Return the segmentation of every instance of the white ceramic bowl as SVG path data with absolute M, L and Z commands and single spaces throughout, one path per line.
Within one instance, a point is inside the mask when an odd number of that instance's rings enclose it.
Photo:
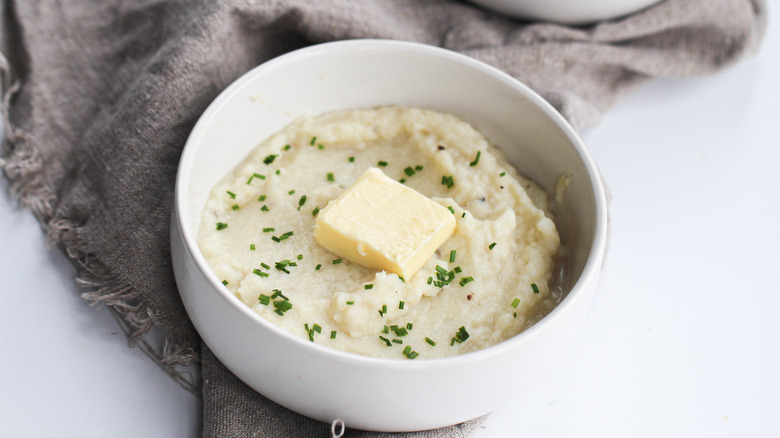
M 171 238 L 175 274 L 183 302 L 198 332 L 220 360 L 243 381 L 268 398 L 298 413 L 327 422 L 341 417 L 348 427 L 387 431 L 421 430 L 453 424 L 485 414 L 515 397 L 533 382 L 565 352 L 582 322 L 594 293 L 605 247 L 606 231 L 606 204 L 604 191 L 593 163 L 575 132 L 548 103 L 522 84 L 498 70 L 460 54 L 421 44 L 376 40 L 355 40 L 314 46 L 284 55 L 251 70 L 226 89 L 209 107 L 193 129 L 182 154 L 177 180 Z M 561 172 L 570 172 L 574 178 L 557 213 L 562 240 L 569 249 L 568 295 L 550 315 L 522 334 L 490 348 L 451 358 L 424 360 L 394 360 L 365 357 L 324 347 L 295 336 L 261 318 L 226 289 L 212 272 L 195 242 L 201 211 L 212 187 L 262 140 L 302 114 L 391 104 L 422 107 L 451 113 L 472 123 L 502 148 L 518 170 L 552 191 Z
M 527 0 L 470 0 L 474 3 L 512 17 L 527 19 L 556 22 L 564 24 L 577 25 L 589 24 L 597 21 L 613 19 L 641 10 L 662 0 Z

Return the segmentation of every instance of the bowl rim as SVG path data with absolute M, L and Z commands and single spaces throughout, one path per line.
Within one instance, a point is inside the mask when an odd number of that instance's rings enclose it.
M 456 367 L 501 355 L 530 339 L 537 337 L 574 302 L 589 279 L 599 273 L 606 247 L 607 221 L 607 206 L 605 189 L 595 163 L 575 130 L 552 105 L 523 83 L 500 70 L 474 58 L 446 49 L 422 43 L 380 39 L 356 39 L 317 44 L 292 51 L 267 61 L 253 68 L 236 79 L 215 98 L 201 115 L 191 131 L 184 145 L 176 174 L 174 215 L 184 246 L 198 268 L 219 296 L 242 314 L 266 329 L 299 347 L 324 356 L 331 361 L 387 370 L 407 370 Z M 187 170 L 191 165 L 199 140 L 199 132 L 209 123 L 215 114 L 247 84 L 268 71 L 305 57 L 319 56 L 335 51 L 377 49 L 411 51 L 445 59 L 478 71 L 510 86 L 543 111 L 563 132 L 569 140 L 583 163 L 590 178 L 595 204 L 595 229 L 592 244 L 581 274 L 561 302 L 537 323 L 511 338 L 486 348 L 453 356 L 420 360 L 408 360 L 372 357 L 336 349 L 308 341 L 269 321 L 242 302 L 223 285 L 206 261 L 197 244 L 197 230 L 190 229 L 185 206 L 188 184 Z

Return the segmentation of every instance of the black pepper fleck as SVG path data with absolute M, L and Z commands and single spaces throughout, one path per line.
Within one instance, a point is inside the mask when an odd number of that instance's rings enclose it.
M 438 150 L 444 150 L 446 149 L 445 146 L 439 145 L 437 147 Z

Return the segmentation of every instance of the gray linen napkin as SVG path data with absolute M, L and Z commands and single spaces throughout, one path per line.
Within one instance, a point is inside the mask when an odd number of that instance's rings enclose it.
M 60 246 L 78 268 L 78 281 L 86 287 L 85 300 L 106 305 L 118 315 L 131 345 L 142 348 L 182 384 L 199 391 L 199 384 L 176 370 L 203 361 L 204 436 L 326 436 L 329 427 L 280 408 L 249 389 L 226 370 L 200 342 L 181 305 L 172 276 L 168 236 L 175 173 L 183 143 L 199 115 L 225 86 L 251 68 L 286 51 L 316 43 L 349 38 L 385 38 L 417 41 L 456 50 L 496 66 L 530 85 L 559 109 L 578 130 L 594 124 L 617 98 L 652 77 L 686 77 L 710 73 L 729 65 L 757 48 L 765 26 L 765 3 L 761 0 L 668 0 L 630 17 L 581 28 L 509 20 L 464 2 L 445 0 L 221 0 L 70 0 L 4 0 L 2 5 L 0 73 L 6 130 L 0 163 L 15 195 L 37 216 L 52 243 Z M 468 436 L 482 423 L 479 419 L 456 426 L 406 436 Z M 160 349 L 145 340 L 153 328 L 165 334 L 165 344 Z M 350 431 L 347 436 L 382 436 L 386 434 Z

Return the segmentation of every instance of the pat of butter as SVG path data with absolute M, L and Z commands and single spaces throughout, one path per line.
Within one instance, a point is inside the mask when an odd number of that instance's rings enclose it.
M 367 267 L 389 271 L 409 280 L 417 271 L 452 234 L 457 224 L 451 211 L 416 191 L 386 176 L 378 169 L 369 167 L 356 182 L 328 204 L 317 216 L 313 237 L 319 244 L 342 257 Z

